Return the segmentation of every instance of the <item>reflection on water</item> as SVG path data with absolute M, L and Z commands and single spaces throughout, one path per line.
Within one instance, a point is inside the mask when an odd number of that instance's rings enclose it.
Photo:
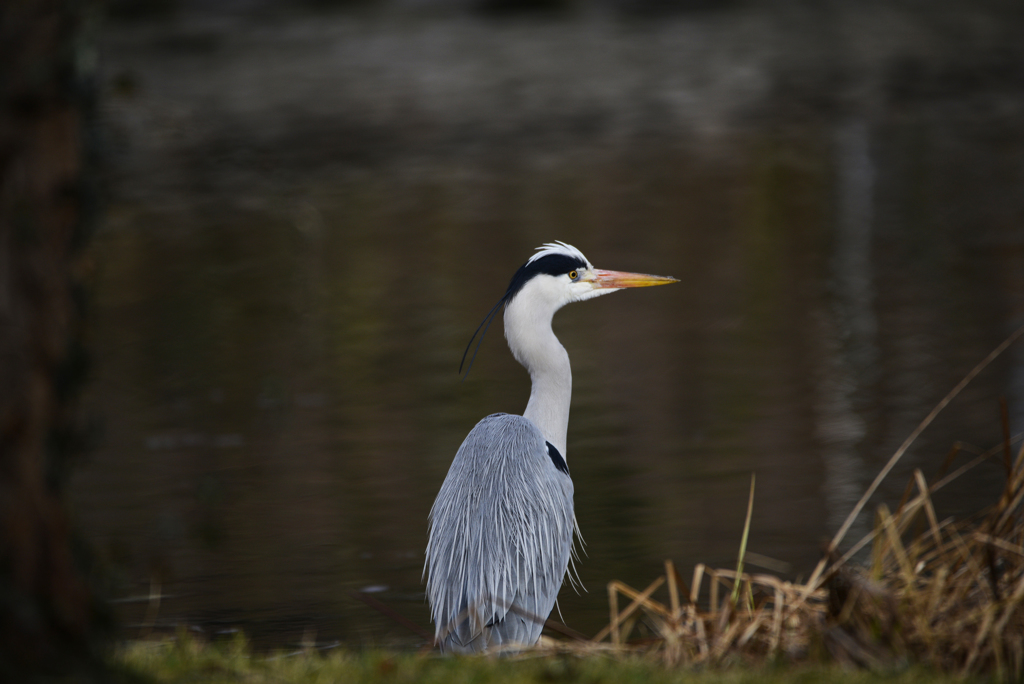
M 578 570 L 589 593 L 561 595 L 562 614 L 572 628 L 593 633 L 602 625 L 606 581 L 646 584 L 669 557 L 680 565 L 734 563 L 751 471 L 758 485 L 750 548 L 804 573 L 876 471 L 945 392 L 1019 323 L 1024 309 L 1024 125 L 1020 98 L 997 81 L 973 90 L 925 73 L 940 91 L 907 95 L 901 71 L 857 114 L 813 103 L 824 86 L 802 71 L 795 85 L 745 53 L 705 54 L 712 63 L 664 79 L 682 36 L 702 50 L 687 19 L 670 26 L 514 25 L 427 22 L 403 43 L 385 25 L 363 35 L 341 18 L 326 34 L 301 23 L 277 34 L 265 26 L 229 39 L 224 49 L 150 48 L 148 34 L 111 33 L 107 70 L 132 70 L 138 92 L 108 94 L 103 120 L 111 153 L 111 208 L 92 248 L 98 266 L 92 336 L 98 369 L 88 401 L 106 428 L 102 444 L 73 483 L 77 519 L 110 571 L 112 596 L 131 599 L 158 585 L 166 595 L 156 617 L 164 624 L 185 621 L 211 631 L 240 627 L 270 644 L 312 638 L 412 644 L 417 638 L 350 596 L 362 588 L 425 627 L 428 618 L 420 580 L 429 508 L 462 437 L 486 413 L 524 409 L 529 380 L 492 329 L 467 381 L 456 372 L 467 338 L 535 246 L 555 238 L 575 244 L 599 267 L 675 275 L 682 283 L 567 307 L 554 324 L 574 363 L 574 393 L 568 448 L 586 554 Z M 1006 395 L 1020 430 L 1024 352 L 1017 348 L 980 377 L 917 442 L 880 497 L 897 499 L 914 465 L 932 474 L 956 439 L 987 449 L 1000 438 L 998 396 Z M 544 100 L 576 69 L 588 80 L 587 63 L 537 70 L 564 45 L 588 55 L 606 40 L 616 65 L 607 101 L 595 80 L 581 97 L 602 121 L 543 124 Z M 476 40 L 512 54 L 527 48 L 536 62 L 471 63 L 438 86 L 464 97 L 445 104 L 395 78 L 458 58 L 441 48 L 447 29 L 454 45 Z M 947 514 L 974 510 L 999 491 L 999 470 L 974 472 L 939 501 Z M 493 74 L 512 83 L 480 98 L 518 92 L 530 101 L 496 100 L 502 116 L 463 130 L 466 103 L 487 109 L 462 89 Z M 643 107 L 666 82 L 688 108 L 683 119 Z M 742 67 L 732 95 L 696 77 Z M 128 624 L 146 621 L 149 603 L 119 603 Z M 698 119 L 699 102 L 715 91 L 716 127 Z M 323 87 L 328 104 L 314 99 L 335 70 L 348 90 Z M 633 105 L 615 87 L 638 90 Z M 703 18 L 723 32 L 729 20 Z
M 830 279 L 832 299 L 829 315 L 824 316 L 820 338 L 824 350 L 816 400 L 816 436 L 820 442 L 828 529 L 839 529 L 863 493 L 866 469 L 857 447 L 867 434 L 865 422 L 854 407 L 853 400 L 858 388 L 870 386 L 878 379 L 871 376 L 877 365 L 875 298 L 873 290 L 872 243 L 874 188 L 874 168 L 869 148 L 870 138 L 866 121 L 852 118 L 839 124 L 834 143 L 834 156 L 837 199 Z M 865 523 L 852 528 L 851 537 L 856 538 L 869 531 Z

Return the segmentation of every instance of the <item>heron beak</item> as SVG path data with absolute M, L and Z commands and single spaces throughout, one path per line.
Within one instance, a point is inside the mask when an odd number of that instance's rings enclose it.
M 593 289 L 616 289 L 655 286 L 678 282 L 675 278 L 671 277 L 634 273 L 593 269 L 591 281 Z

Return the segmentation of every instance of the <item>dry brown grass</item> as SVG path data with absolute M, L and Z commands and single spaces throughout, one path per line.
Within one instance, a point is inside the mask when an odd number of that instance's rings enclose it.
M 820 564 L 805 582 L 793 583 L 772 575 L 742 572 L 743 546 L 736 571 L 696 565 L 689 588 L 670 561 L 665 562 L 665 574 L 640 591 L 615 580 L 608 584 L 610 623 L 581 649 L 648 652 L 670 664 L 711 664 L 734 660 L 756 661 L 777 658 L 801 660 L 818 654 L 846 664 L 872 667 L 916 663 L 964 674 L 988 674 L 1004 679 L 1024 679 L 1024 447 L 1013 456 L 1013 445 L 1004 416 L 1004 441 L 948 475 L 943 475 L 957 450 L 951 453 L 934 483 L 929 484 L 920 470 L 915 470 L 902 503 L 892 512 L 884 504 L 878 507 L 873 530 L 841 556 L 838 549 L 852 523 L 880 483 L 920 433 L 971 379 L 1021 335 L 1020 329 L 966 376 L 915 430 L 884 467 L 828 547 Z M 932 499 L 934 493 L 983 461 L 1001 456 L 1006 472 L 1006 485 L 997 503 L 966 521 L 939 520 Z M 855 566 L 850 559 L 871 543 L 869 565 Z

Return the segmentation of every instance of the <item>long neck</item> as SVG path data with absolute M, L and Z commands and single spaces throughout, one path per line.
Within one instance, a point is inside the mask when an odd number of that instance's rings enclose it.
M 546 440 L 557 448 L 563 457 L 567 457 L 566 438 L 571 398 L 572 377 L 568 354 L 552 331 L 551 322 L 554 311 L 529 311 L 528 307 L 519 305 L 521 300 L 515 299 L 505 308 L 504 318 L 506 335 L 512 354 L 530 373 L 532 384 L 531 395 L 523 415 L 537 426 Z

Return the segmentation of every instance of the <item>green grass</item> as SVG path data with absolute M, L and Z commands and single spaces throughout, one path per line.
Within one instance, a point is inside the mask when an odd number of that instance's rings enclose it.
M 119 665 L 143 679 L 162 684 L 218 684 L 222 683 L 271 684 L 311 683 L 470 684 L 578 683 L 583 684 L 753 684 L 829 682 L 839 684 L 937 684 L 972 681 L 919 669 L 884 672 L 852 671 L 830 666 L 737 666 L 707 670 L 668 669 L 658 663 L 635 657 L 589 655 L 584 657 L 563 655 L 530 658 L 442 657 L 435 654 L 336 650 L 324 654 L 310 653 L 266 655 L 254 654 L 243 638 L 213 646 L 185 637 L 160 641 L 135 642 L 122 646 L 114 656 Z

